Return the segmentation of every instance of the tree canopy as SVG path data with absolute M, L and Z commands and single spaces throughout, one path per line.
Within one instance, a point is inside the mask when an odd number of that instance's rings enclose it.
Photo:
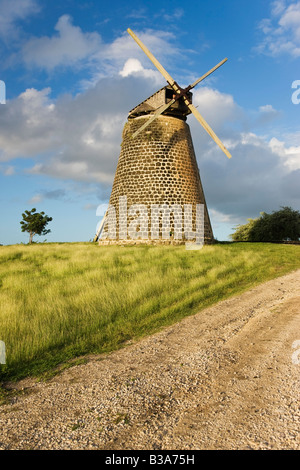
M 20 223 L 22 232 L 29 232 L 29 243 L 32 243 L 33 237 L 36 235 L 45 235 L 52 231 L 45 228 L 49 222 L 53 220 L 52 217 L 47 216 L 44 212 L 37 213 L 35 207 L 30 211 L 26 210 L 22 215 L 23 219 Z
M 230 235 L 231 239 L 234 241 L 244 241 L 279 242 L 289 240 L 294 241 L 298 241 L 300 237 L 300 212 L 288 207 L 281 207 L 281 209 L 270 214 L 263 212 L 261 213 L 259 218 L 253 219 L 248 219 L 248 223 L 244 225 L 238 225 L 234 233 Z

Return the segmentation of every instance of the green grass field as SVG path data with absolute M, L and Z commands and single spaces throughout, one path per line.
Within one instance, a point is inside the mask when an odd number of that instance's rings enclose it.
M 30 376 L 38 376 L 77 357 L 90 353 L 108 352 L 121 347 L 130 339 L 136 339 L 162 328 L 221 300 L 250 288 L 262 282 L 284 274 L 300 267 L 300 246 L 269 244 L 234 243 L 206 246 L 200 251 L 187 251 L 184 246 L 175 247 L 171 246 L 100 247 L 91 243 L 65 243 L 4 246 L 0 248 L 0 339 L 6 344 L 6 364 L 0 365 L 1 381 L 14 380 Z

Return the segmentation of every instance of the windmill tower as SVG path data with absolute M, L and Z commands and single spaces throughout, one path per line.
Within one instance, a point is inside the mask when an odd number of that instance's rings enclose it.
M 159 90 L 130 111 L 123 132 L 121 149 L 109 203 L 109 208 L 102 221 L 94 240 L 99 240 L 99 245 L 133 243 L 153 243 L 180 244 L 192 239 L 197 230 L 199 220 L 198 216 L 201 211 L 201 227 L 204 243 L 213 243 L 213 234 L 197 163 L 189 127 L 185 120 L 191 112 L 227 156 L 231 159 L 231 155 L 192 103 L 192 93 L 189 91 L 224 63 L 227 59 L 223 60 L 195 82 L 184 89 L 179 86 L 135 34 L 128 28 L 129 33 L 168 82 L 168 85 Z

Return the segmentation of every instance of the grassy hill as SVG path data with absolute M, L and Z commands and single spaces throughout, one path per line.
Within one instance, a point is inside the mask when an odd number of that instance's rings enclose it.
M 0 339 L 6 344 L 6 365 L 0 365 L 0 380 L 4 381 L 39 375 L 51 370 L 58 365 L 89 353 L 107 352 L 122 347 L 129 339 L 136 339 L 177 321 L 227 297 L 237 294 L 262 282 L 284 274 L 300 267 L 300 246 L 259 243 L 237 243 L 206 246 L 200 251 L 187 251 L 184 246 L 175 247 L 171 246 L 101 247 L 93 244 L 79 243 L 0 246 Z

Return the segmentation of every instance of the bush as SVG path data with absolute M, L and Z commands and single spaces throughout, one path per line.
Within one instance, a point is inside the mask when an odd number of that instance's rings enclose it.
M 275 211 L 271 214 L 264 213 L 263 211 L 258 219 L 248 219 L 248 223 L 244 225 L 238 225 L 235 232 L 229 236 L 234 241 L 248 241 L 253 242 L 257 241 L 262 242 L 279 242 L 289 240 L 294 241 L 298 241 L 300 237 L 300 215 L 299 211 L 294 210 L 289 207 L 282 207 L 279 211 Z

